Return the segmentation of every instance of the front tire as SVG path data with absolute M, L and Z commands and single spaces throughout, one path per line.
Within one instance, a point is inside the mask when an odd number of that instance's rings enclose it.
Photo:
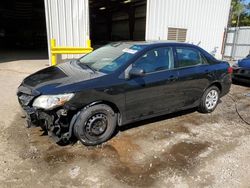
M 207 89 L 206 90 L 203 95 L 201 99 L 201 101 L 198 111 L 202 113 L 210 113 L 214 111 L 218 104 L 220 97 L 220 91 L 217 86 L 212 86 Z
M 108 140 L 113 134 L 116 128 L 117 124 L 117 115 L 110 106 L 103 104 L 100 104 L 92 106 L 83 109 L 75 123 L 74 128 L 74 132 L 75 136 L 79 139 L 81 143 L 87 146 L 94 146 L 102 143 Z

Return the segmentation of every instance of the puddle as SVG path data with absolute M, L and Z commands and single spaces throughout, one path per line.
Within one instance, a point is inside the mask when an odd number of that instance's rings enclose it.
M 111 149 L 112 147 L 114 152 L 114 149 L 117 153 L 121 161 L 126 161 L 131 159 L 133 153 L 135 152 L 139 152 L 140 150 L 140 146 L 134 143 L 133 140 L 134 140 L 133 136 L 123 135 L 122 136 L 114 138 L 108 142 L 108 145 Z
M 95 163 L 104 160 L 105 162 L 112 163 L 113 159 L 115 161 L 118 159 L 123 162 L 127 162 L 131 161 L 132 154 L 136 151 L 137 151 L 141 150 L 139 146 L 133 143 L 131 138 L 127 136 L 121 136 L 123 137 L 116 138 L 100 146 L 91 148 L 80 145 L 74 146 L 67 146 L 63 147 L 57 146 L 50 146 L 45 152 L 44 150 L 43 158 L 46 163 L 51 166 L 57 167 L 59 165 L 63 163 L 69 163 L 84 160 L 90 163 Z
M 199 155 L 201 152 L 202 151 L 209 147 L 209 143 L 195 143 L 189 142 L 191 143 L 184 142 L 182 142 L 175 145 L 171 148 L 169 152 L 167 152 L 165 158 L 168 162 L 168 165 L 172 168 L 182 171 L 187 168 L 191 167 L 193 164 L 195 157 Z
M 131 161 L 127 163 L 120 161 L 116 164 L 110 168 L 110 171 L 113 176 L 120 181 L 125 183 L 131 186 L 148 186 L 152 185 L 161 172 L 168 170 L 167 175 L 172 172 L 177 173 L 182 173 L 187 175 L 189 169 L 194 167 L 196 163 L 196 157 L 209 146 L 209 143 L 192 143 L 182 142 L 175 145 L 169 150 L 165 152 L 161 153 L 160 157 L 153 157 L 146 162 L 142 165 L 135 164 Z

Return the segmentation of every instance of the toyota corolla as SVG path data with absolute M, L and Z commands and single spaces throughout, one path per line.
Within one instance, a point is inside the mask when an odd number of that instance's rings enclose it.
M 65 144 L 77 138 L 85 145 L 98 145 L 110 139 L 118 127 L 133 122 L 191 108 L 197 108 L 199 112 L 205 113 L 209 113 L 215 110 L 220 98 L 227 94 L 230 90 L 232 69 L 227 62 L 217 60 L 211 55 L 199 47 L 189 44 L 181 43 L 135 42 L 117 42 L 106 45 L 79 59 L 66 63 L 46 68 L 35 73 L 25 78 L 19 87 L 17 93 L 19 102 L 26 114 L 28 126 L 40 126 L 51 136 L 55 139 L 58 144 Z

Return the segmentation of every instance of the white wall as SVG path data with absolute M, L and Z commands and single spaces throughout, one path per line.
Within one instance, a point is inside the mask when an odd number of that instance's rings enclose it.
M 186 42 L 197 44 L 200 42 L 200 46 L 209 52 L 213 51 L 215 47 L 218 47 L 216 57 L 221 58 L 221 52 L 224 30 L 227 24 L 231 0 L 147 0 L 147 9 L 146 32 L 146 40 L 167 40 L 168 27 L 184 28 L 188 29 Z M 57 45 L 64 46 L 86 46 L 86 40 L 89 36 L 89 0 L 44 0 L 45 4 L 46 19 L 48 39 L 49 43 L 51 38 L 55 38 L 57 42 Z M 63 55 L 63 58 L 73 58 L 73 55 Z M 136 23 L 135 29 L 137 30 L 141 23 Z M 119 28 L 115 28 L 114 31 L 119 31 Z M 76 58 L 78 55 L 74 55 Z
M 88 0 L 44 0 L 45 5 L 46 21 L 48 41 L 48 44 L 50 44 L 50 39 L 55 38 L 58 46 L 63 46 L 86 47 L 86 41 L 89 37 L 89 4 Z M 62 57 L 63 59 L 68 58 L 78 57 L 80 55 L 63 55 Z
M 223 39 L 224 31 L 225 27 L 226 29 L 230 8 L 231 0 L 147 0 L 147 15 L 146 36 L 146 40 L 167 40 L 168 27 L 185 28 L 187 29 L 187 38 L 186 42 L 196 44 L 200 43 L 199 46 L 210 52 L 214 50 L 214 48 L 218 47 L 216 55 L 217 58 L 221 58 L 221 51 Z

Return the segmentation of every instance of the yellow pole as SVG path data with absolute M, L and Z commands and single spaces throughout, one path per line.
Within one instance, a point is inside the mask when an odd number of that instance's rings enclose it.
M 87 39 L 87 48 L 91 48 L 91 40 L 89 39 Z
M 54 66 L 58 65 L 57 64 L 57 54 L 76 54 L 89 53 L 93 51 L 92 47 L 91 46 L 91 40 L 89 39 L 88 38 L 86 42 L 87 48 L 79 47 L 68 47 L 56 46 L 56 41 L 55 39 L 51 39 L 50 44 L 51 61 L 51 65 Z
M 54 50 L 52 49 L 56 47 L 56 40 L 55 39 L 51 39 L 51 50 L 50 48 L 51 52 L 51 65 L 54 66 L 58 63 L 56 63 L 57 59 L 56 54 L 52 52 Z

